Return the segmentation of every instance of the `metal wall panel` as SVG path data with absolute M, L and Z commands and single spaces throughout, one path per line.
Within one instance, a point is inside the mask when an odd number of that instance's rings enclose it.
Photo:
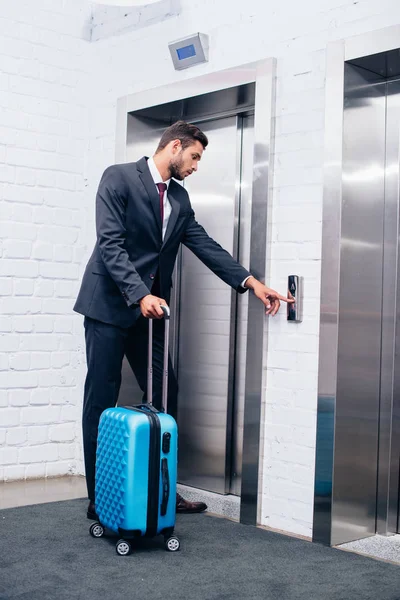
M 381 343 L 383 246 L 384 223 L 385 118 L 385 85 L 371 82 L 371 74 L 357 67 L 345 65 L 343 165 L 343 191 L 341 235 L 337 389 L 335 432 L 334 479 L 332 518 L 332 544 L 375 534 L 376 505 Z

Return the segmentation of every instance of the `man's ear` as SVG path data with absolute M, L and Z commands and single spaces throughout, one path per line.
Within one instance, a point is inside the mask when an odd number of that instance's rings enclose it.
M 178 139 L 171 141 L 171 149 L 174 154 L 178 153 L 180 150 L 182 146 L 181 141 Z

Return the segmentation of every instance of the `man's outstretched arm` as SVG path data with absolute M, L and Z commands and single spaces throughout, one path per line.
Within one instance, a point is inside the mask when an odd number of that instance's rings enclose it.
M 265 305 L 266 310 L 266 314 L 274 316 L 278 311 L 281 301 L 288 302 L 293 302 L 274 290 L 266 286 L 254 277 L 214 240 L 210 237 L 203 227 L 196 221 L 193 213 L 189 223 L 182 243 L 187 247 L 211 270 L 224 281 L 240 293 L 244 292 L 248 289 L 252 289 L 257 298 Z

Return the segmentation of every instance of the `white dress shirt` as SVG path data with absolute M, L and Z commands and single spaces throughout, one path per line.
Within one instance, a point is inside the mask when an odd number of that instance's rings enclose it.
M 158 183 L 164 183 L 168 186 L 164 194 L 163 202 L 164 210 L 164 218 L 162 226 L 162 239 L 164 239 L 165 234 L 172 209 L 171 205 L 168 199 L 168 190 L 171 179 L 164 181 L 163 180 L 155 164 L 153 157 L 148 158 L 148 166 L 156 188 L 158 194 L 159 192 L 157 186 Z M 248 278 L 250 277 L 246 277 L 241 284 L 241 287 L 245 288 L 245 284 Z

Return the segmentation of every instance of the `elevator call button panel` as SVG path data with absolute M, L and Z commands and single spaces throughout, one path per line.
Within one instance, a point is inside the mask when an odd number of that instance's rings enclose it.
M 287 304 L 287 320 L 293 322 L 302 322 L 302 278 L 296 275 L 289 275 L 288 278 L 288 290 L 287 295 L 288 299 L 293 299 L 296 301 L 293 303 Z

